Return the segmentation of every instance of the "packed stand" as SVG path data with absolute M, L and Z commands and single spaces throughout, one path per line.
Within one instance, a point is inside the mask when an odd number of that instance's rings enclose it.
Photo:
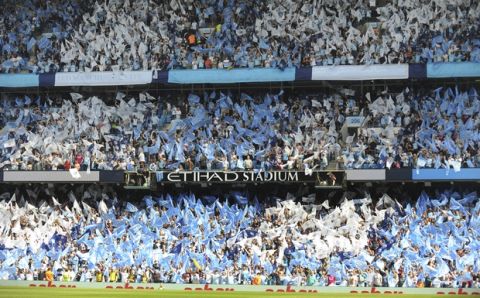
M 396 1 L 377 7 L 367 0 L 340 3 L 334 0 L 318 1 L 227 1 L 205 0 L 199 2 L 190 0 L 154 1 L 82 1 L 82 10 L 77 2 L 41 1 L 30 0 L 18 16 L 11 12 L 17 8 L 10 0 L 1 17 L 5 25 L 0 31 L 1 72 L 98 71 L 139 70 L 182 68 L 197 69 L 243 67 L 274 67 L 282 69 L 293 66 L 337 65 L 474 61 L 480 63 L 480 45 L 479 26 L 480 4 L 473 0 L 459 0 L 448 3 L 438 0 L 420 1 Z M 55 17 L 54 11 L 60 12 L 62 17 Z
M 316 92 L 301 94 L 286 93 L 258 94 L 232 93 L 228 91 L 184 95 L 180 94 L 156 98 L 144 92 L 132 97 L 119 92 L 115 98 L 104 101 L 97 97 L 84 98 L 80 94 L 72 93 L 66 99 L 59 95 L 50 97 L 14 97 L 4 94 L 0 107 L 0 170 L 120 170 L 152 172 L 160 170 L 297 170 L 308 172 L 333 166 L 338 169 L 351 168 L 432 168 L 458 172 L 462 168 L 480 167 L 479 126 L 480 99 L 475 88 L 444 88 L 431 90 L 407 88 L 398 93 L 384 92 L 374 95 L 358 95 L 340 90 L 335 94 L 327 95 Z M 361 126 L 353 133 L 344 130 L 350 116 L 366 117 Z
M 464 89 L 441 87 L 434 90 L 411 90 L 407 88 L 396 94 L 388 93 L 380 94 L 374 101 L 367 93 L 366 98 L 370 101 L 366 114 L 368 118 L 365 125 L 351 143 L 345 145 L 342 161 L 349 168 L 401 168 L 401 167 L 446 169 L 446 174 L 452 168 L 456 173 L 463 167 L 480 167 L 479 131 L 480 123 L 480 99 L 475 88 Z
M 104 101 L 95 96 L 86 98 L 77 93 L 71 93 L 68 99 L 57 97 L 12 97 L 5 95 L 0 104 L 0 152 L 0 169 L 9 170 L 122 170 L 135 171 L 180 170 L 245 170 L 264 169 L 309 171 L 327 167 L 330 160 L 337 158 L 341 153 L 338 131 L 345 120 L 345 115 L 359 110 L 354 100 L 347 101 L 341 94 L 327 95 L 315 93 L 311 95 L 267 94 L 254 95 L 225 93 L 212 91 L 201 96 L 194 94 L 155 98 L 147 93 L 140 93 L 137 98 L 118 93 L 115 99 Z
M 8 73 L 25 72 L 42 73 L 56 71 L 61 71 L 60 66 L 62 55 L 60 50 L 62 45 L 80 23 L 82 13 L 85 9 L 84 1 L 71 0 L 65 1 L 59 1 L 27 0 L 20 3 L 10 0 L 2 1 L 2 11 L 0 15 L 0 72 Z
M 108 193 L 93 187 L 69 193 L 58 201 L 50 191 L 47 200 L 26 199 L 5 194 L 1 203 L 0 278 L 22 280 L 45 280 L 46 271 L 54 274 L 56 281 L 144 283 L 148 282 L 167 283 L 280 285 L 307 286 L 428 287 L 480 287 L 480 203 L 476 193 L 461 195 L 455 192 L 438 193 L 432 198 L 423 192 L 414 205 L 402 205 L 385 194 L 374 204 L 371 198 L 346 199 L 333 209 L 327 200 L 315 206 L 315 195 L 299 198 L 288 195 L 286 199 L 268 197 L 260 203 L 256 197 L 250 198 L 240 193 L 226 194 L 224 198 L 209 196 L 197 197 L 192 194 L 156 197 L 146 196 L 141 203 L 119 201 L 115 193 Z M 28 196 L 35 197 L 39 192 L 29 189 Z

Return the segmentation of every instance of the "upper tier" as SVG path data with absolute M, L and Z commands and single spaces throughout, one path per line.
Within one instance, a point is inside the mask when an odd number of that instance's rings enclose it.
M 207 0 L 196 2 L 183 0 L 163 1 L 103 1 L 83 0 L 53 1 L 25 0 L 21 6 L 11 0 L 5 0 L 0 15 L 0 72 L 11 73 L 22 72 L 45 73 L 51 72 L 116 71 L 222 68 L 278 68 L 310 66 L 355 65 L 442 62 L 480 62 L 480 49 L 479 24 L 480 6 L 478 1 L 465 0 L 447 1 L 396 1 L 377 7 L 368 0 L 338 2 L 334 0 L 290 2 L 280 0 L 258 1 L 225 1 Z

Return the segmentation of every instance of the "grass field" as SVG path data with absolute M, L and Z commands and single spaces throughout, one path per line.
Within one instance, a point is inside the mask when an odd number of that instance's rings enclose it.
M 378 294 L 366 294 L 314 293 L 270 293 L 248 292 L 232 292 L 228 293 L 210 292 L 192 292 L 176 291 L 148 290 L 88 289 L 72 289 L 50 288 L 5 287 L 0 287 L 0 297 L 17 298 L 23 297 L 30 298 L 34 298 L 38 297 L 45 298 L 68 297 L 76 298 L 115 297 L 160 297 L 164 298 L 187 297 L 205 297 L 230 298 L 243 297 L 247 298 L 262 297 L 279 297 L 286 296 L 290 298 L 303 297 L 332 297 L 336 298 L 363 297 L 367 298 L 372 297 L 378 297 Z M 438 297 L 438 295 L 395 295 L 389 294 L 388 297 L 403 297 L 407 298 L 414 297 L 420 297 L 424 298 L 433 297 Z

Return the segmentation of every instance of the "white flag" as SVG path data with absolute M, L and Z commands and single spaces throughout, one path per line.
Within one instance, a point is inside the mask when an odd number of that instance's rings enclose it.
M 74 179 L 80 179 L 81 177 L 81 176 L 78 170 L 76 169 L 70 169 L 69 171 L 71 175 Z

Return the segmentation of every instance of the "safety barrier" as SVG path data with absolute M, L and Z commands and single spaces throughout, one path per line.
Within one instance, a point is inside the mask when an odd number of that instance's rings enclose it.
M 143 85 L 155 83 L 186 84 L 220 84 L 243 83 L 283 82 L 302 81 L 346 81 L 387 80 L 426 79 L 435 78 L 465 78 L 480 77 L 480 63 L 470 62 L 459 62 L 457 63 L 400 64 L 362 65 L 349 65 L 319 66 L 295 68 L 291 67 L 283 69 L 275 68 L 253 68 L 178 70 L 162 71 L 155 70 L 145 71 L 93 72 L 68 72 L 37 74 L 0 74 L 0 87 L 12 88 L 29 87 L 83 86 L 108 86 L 131 85 Z
M 149 172 L 149 177 L 157 183 L 165 184 L 174 183 L 186 184 L 211 183 L 257 184 L 270 183 L 285 183 L 292 184 L 296 183 L 313 184 L 322 186 L 340 186 L 344 182 L 404 182 L 423 181 L 427 182 L 464 181 L 480 181 L 480 168 L 462 168 L 457 173 L 452 169 L 439 169 L 423 168 L 419 169 L 404 168 L 400 169 L 355 169 L 328 171 L 313 171 L 309 174 L 302 171 L 183 171 L 165 171 Z M 82 171 L 76 176 L 67 171 L 0 171 L 0 182 L 7 183 L 109 183 L 120 184 L 125 183 L 126 171 Z

